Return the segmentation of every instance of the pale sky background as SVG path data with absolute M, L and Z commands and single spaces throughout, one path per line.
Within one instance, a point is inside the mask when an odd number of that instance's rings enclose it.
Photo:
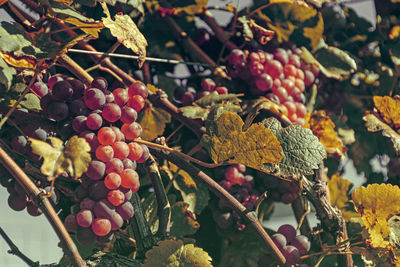
M 42 264 L 57 263 L 62 256 L 62 250 L 58 246 L 58 239 L 54 231 L 44 216 L 34 217 L 30 216 L 26 210 L 19 212 L 15 212 L 8 207 L 7 200 L 9 195 L 5 188 L 0 186 L 0 225 L 18 247 L 24 253 L 34 261 L 38 261 Z M 277 204 L 273 218 L 265 224 L 267 227 L 275 230 L 284 223 L 288 223 L 296 226 L 297 224 L 291 209 L 289 206 L 279 203 Z M 27 266 L 20 259 L 13 255 L 8 254 L 9 247 L 4 240 L 0 238 L 0 267 L 22 267 Z M 372 0 L 359 3 L 354 3 L 348 6 L 354 7 L 357 12 L 362 16 L 374 22 L 375 18 L 374 5 Z M 351 162 L 347 163 L 343 177 L 353 182 L 357 187 L 363 183 L 363 176 L 357 174 Z M 0 8 L 0 21 L 9 20 L 9 16 Z M 317 221 L 314 215 L 310 215 L 309 219 L 312 225 L 315 225 Z M 221 2 L 216 0 L 209 0 L 209 5 L 214 5 Z M 248 1 L 241 0 L 239 6 L 245 6 Z M 226 12 L 221 13 L 217 11 L 213 11 L 217 17 Z M 221 23 L 227 22 L 227 18 L 220 18 Z M 236 1 L 231 2 L 234 6 Z

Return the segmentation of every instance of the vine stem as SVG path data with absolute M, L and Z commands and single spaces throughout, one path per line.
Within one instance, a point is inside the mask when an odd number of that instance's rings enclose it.
M 219 41 L 231 50 L 236 49 L 238 49 L 238 46 L 226 38 L 226 33 L 218 24 L 215 20 L 210 11 L 204 11 L 200 16 L 205 23 L 212 29 L 215 34 L 215 35 Z
M 62 65 L 64 67 L 67 69 L 82 81 L 86 86 L 90 86 L 93 80 L 93 77 L 78 64 L 66 54 L 63 54 L 58 60 Z
M 161 152 L 156 155 L 171 162 L 187 172 L 191 176 L 199 180 L 211 191 L 221 199 L 227 202 L 227 204 L 241 216 L 241 218 L 245 220 L 256 232 L 261 241 L 264 243 L 265 247 L 272 250 L 274 254 L 281 264 L 286 264 L 286 260 L 282 253 L 274 243 L 268 234 L 258 220 L 257 216 L 255 213 L 248 210 L 237 200 L 222 187 L 210 177 L 206 174 L 177 155 L 170 153 L 166 154 L 166 153 Z
M 134 142 L 135 142 L 147 145 L 148 147 L 152 147 L 152 148 L 164 150 L 170 152 L 179 156 L 183 158 L 188 161 L 195 163 L 206 168 L 215 168 L 223 165 L 224 164 L 212 163 L 206 163 L 192 157 L 186 154 L 169 147 L 165 145 L 162 145 L 154 143 L 140 139 L 135 139 Z
M 18 257 L 28 265 L 32 267 L 39 267 L 39 262 L 35 262 L 33 261 L 19 250 L 19 249 L 8 236 L 2 228 L 0 226 L 0 234 L 6 242 L 10 248 L 11 249 L 7 252 Z
M 40 198 L 41 192 L 32 181 L 25 173 L 5 151 L 0 146 L 0 161 L 3 166 L 9 171 L 16 180 L 24 189 L 27 194 L 34 202 L 43 212 L 48 220 L 55 231 L 61 242 L 64 252 L 75 266 L 80 267 L 86 266 L 85 262 L 82 259 L 76 246 L 65 227 L 47 198 Z

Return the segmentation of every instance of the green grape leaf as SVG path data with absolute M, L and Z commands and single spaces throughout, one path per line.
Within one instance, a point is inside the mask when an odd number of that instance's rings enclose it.
M 141 116 L 138 119 L 138 123 L 140 123 L 142 127 L 143 131 L 141 137 L 142 139 L 151 141 L 160 136 L 164 133 L 165 128 L 167 124 L 171 122 L 171 115 L 166 111 L 160 108 L 155 107 L 146 99 L 146 106 L 142 112 Z
M 382 131 L 382 135 L 391 139 L 393 146 L 397 154 L 400 154 L 400 134 L 399 134 L 387 124 L 379 119 L 375 114 L 371 113 L 364 116 L 363 119 L 366 123 L 365 125 L 370 132 L 375 132 Z
M 292 124 L 285 128 L 283 128 L 278 120 L 274 118 L 263 119 L 262 124 L 273 132 L 278 139 L 283 149 L 284 156 L 283 160 L 276 165 L 270 164 L 264 164 L 263 167 L 267 172 L 271 172 L 278 176 L 287 177 L 299 177 L 302 175 L 309 175 L 313 174 L 313 170 L 318 168 L 318 164 L 322 162 L 327 155 L 324 147 L 313 134 L 310 129 L 306 129 L 296 124 Z
M 4 86 L 6 92 L 7 91 L 11 88 L 13 78 L 16 74 L 16 70 L 8 65 L 7 64 L 0 56 L 0 84 Z
M 305 48 L 303 46 L 301 57 L 306 63 L 317 65 L 320 69 L 323 74 L 327 77 L 336 79 L 341 80 L 357 69 L 356 61 L 351 57 L 346 52 L 335 47 L 330 46 L 326 46 L 319 49 L 312 54 Z
M 207 119 L 209 113 L 209 109 L 198 106 L 187 106 L 179 108 L 182 113 L 183 116 L 193 119 L 200 119 L 204 121 Z
M 224 162 L 232 164 L 239 163 L 257 169 L 261 170 L 264 163 L 269 163 L 274 164 L 280 162 L 283 157 L 283 152 L 278 140 L 272 132 L 261 124 L 252 124 L 245 133 L 242 130 L 244 124 L 239 115 L 229 112 L 225 112 L 215 121 L 210 123 L 208 129 L 208 134 L 203 135 L 202 142 L 210 152 L 212 160 L 216 163 L 220 163 Z
M 208 204 L 210 197 L 208 189 L 201 183 L 196 183 L 193 179 L 188 173 L 183 170 L 179 169 L 175 164 L 169 163 L 169 170 L 173 173 L 179 172 L 178 173 L 177 177 L 173 180 L 173 184 L 174 188 L 178 190 L 181 194 L 183 201 L 189 204 L 188 210 L 197 214 L 200 214 L 201 212 Z
M 25 95 L 23 99 L 20 103 L 21 106 L 29 110 L 41 111 L 40 103 L 40 99 L 35 94 L 29 93 Z
M 91 160 L 90 153 L 90 146 L 84 138 L 80 138 L 77 136 L 72 136 L 64 147 L 63 141 L 55 137 L 49 137 L 51 144 L 36 139 L 30 138 L 29 139 L 33 153 L 44 158 L 44 160 L 41 169 L 42 174 L 48 176 L 49 180 L 53 180 L 66 170 L 72 177 L 78 178 L 86 171 Z
M 196 217 L 194 213 L 188 210 L 189 204 L 185 202 L 181 201 L 172 205 L 171 210 L 171 222 L 170 235 L 174 236 L 179 239 L 183 238 L 184 236 L 191 235 L 197 232 L 200 226 L 200 224 L 196 221 Z
M 203 107 L 212 106 L 221 103 L 226 102 L 230 102 L 239 103 L 242 101 L 238 97 L 243 95 L 239 94 L 224 94 L 220 95 L 216 92 L 215 91 L 205 96 L 194 102 L 196 104 L 199 106 Z
M 290 2 L 288 1 L 279 1 L 281 2 L 272 3 L 263 9 L 256 12 L 260 20 L 260 25 L 275 32 L 278 42 L 282 43 L 283 42 L 292 41 L 301 46 L 305 46 L 314 50 L 316 49 L 321 40 L 324 29 L 324 25 L 321 13 L 319 11 L 303 2 L 297 1 Z
M 124 46 L 130 49 L 135 53 L 139 55 L 139 67 L 141 67 L 145 60 L 146 56 L 146 46 L 148 45 L 147 41 L 143 35 L 139 30 L 134 21 L 127 15 L 116 14 L 113 21 L 111 18 L 111 16 L 106 4 L 102 2 L 102 6 L 107 17 L 103 17 L 102 19 L 104 26 L 108 28 L 113 36 L 117 38 Z
M 204 121 L 209 120 L 214 120 L 218 118 L 222 113 L 226 112 L 230 112 L 237 113 L 242 111 L 241 106 L 237 104 L 230 102 L 226 103 L 218 104 L 211 106 L 205 107 L 195 106 L 197 105 L 181 107 L 180 109 L 182 112 L 183 116 L 194 119 L 200 119 Z
M 160 241 L 153 248 L 146 252 L 146 258 L 144 263 L 141 267 L 173 267 L 175 266 L 212 267 L 211 261 L 211 257 L 203 249 L 196 247 L 192 244 L 186 244 L 185 246 L 181 240 L 166 240 Z

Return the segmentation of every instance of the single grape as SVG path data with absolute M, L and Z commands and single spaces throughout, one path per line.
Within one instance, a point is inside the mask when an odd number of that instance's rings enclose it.
M 127 201 L 116 208 L 116 210 L 121 217 L 125 220 L 127 220 L 131 218 L 134 214 L 134 209 L 132 205 L 129 201 Z
M 106 162 L 110 161 L 114 156 L 114 151 L 112 147 L 113 146 L 107 145 L 100 145 L 96 150 L 95 154 L 97 159 L 102 160 L 100 161 Z
M 274 59 L 278 60 L 282 65 L 286 65 L 289 61 L 289 57 L 285 49 L 281 48 L 277 48 L 273 53 Z
M 85 198 L 80 202 L 80 206 L 81 210 L 93 210 L 94 206 L 96 202 L 93 200 L 87 197 Z
M 109 127 L 114 131 L 116 137 L 115 142 L 121 141 L 125 141 L 125 137 L 121 130 L 117 127 L 113 126 Z
M 141 157 L 137 160 L 135 161 L 138 163 L 143 163 L 149 158 L 150 154 L 150 152 L 147 146 L 143 144 L 141 144 L 143 151 L 143 153 Z
M 70 116 L 75 117 L 81 115 L 87 115 L 89 110 L 88 109 L 85 103 L 80 99 L 76 99 L 72 101 L 69 107 L 70 111 Z
M 220 87 L 216 87 L 215 90 L 219 95 L 226 94 L 228 94 L 228 88 L 224 86 L 218 86 Z
M 103 118 L 109 122 L 115 122 L 120 119 L 121 115 L 121 109 L 117 104 L 113 103 L 106 103 L 103 108 L 102 113 Z
M 96 203 L 93 209 L 93 211 L 96 217 L 101 218 L 111 218 L 115 212 L 115 206 L 114 206 L 106 199 L 104 199 L 97 202 Z
M 102 116 L 96 113 L 92 113 L 87 116 L 86 124 L 87 128 L 91 129 L 92 130 L 96 130 L 100 128 L 101 128 L 102 124 L 103 124 L 103 120 Z
M 98 236 L 106 236 L 111 230 L 111 224 L 110 220 L 102 218 L 96 218 L 93 222 L 91 227 L 94 234 Z
M 129 151 L 128 158 L 133 161 L 140 159 L 143 153 L 143 148 L 140 144 L 135 142 L 132 142 L 128 144 Z
M 109 174 L 113 172 L 119 173 L 123 171 L 124 167 L 123 161 L 117 158 L 113 158 L 108 162 L 106 164 L 106 173 Z
M 122 88 L 117 88 L 112 92 L 114 96 L 114 102 L 121 107 L 122 107 L 128 102 L 129 98 L 128 91 L 126 89 Z
M 30 89 L 32 93 L 36 94 L 37 96 L 41 98 L 48 94 L 49 90 L 47 85 L 45 83 L 41 82 L 35 82 Z
M 282 252 L 286 259 L 288 264 L 290 265 L 294 265 L 298 263 L 300 260 L 300 254 L 296 247 L 290 245 L 285 247 L 282 250 Z
M 115 98 L 111 91 L 106 90 L 104 93 L 105 94 L 106 104 L 109 103 L 113 103 L 114 105 L 115 99 Z
M 28 214 L 35 217 L 41 215 L 42 213 L 42 211 L 31 201 L 30 200 L 27 204 L 27 210 Z
M 132 123 L 136 121 L 137 117 L 138 116 L 136 111 L 134 108 L 127 106 L 123 106 L 121 110 L 121 115 L 120 119 L 124 124 L 128 124 Z
M 122 128 L 121 129 L 122 133 L 124 134 L 126 139 L 131 140 L 133 140 L 141 136 L 142 132 L 142 128 L 140 124 L 136 122 L 134 122 L 130 124 L 123 124 Z
M 120 173 L 121 179 L 121 186 L 127 188 L 131 189 L 133 193 L 136 193 L 138 190 L 140 186 L 139 178 L 138 174 L 135 170 L 129 169 L 125 169 Z
M 120 175 L 115 172 L 110 172 L 105 178 L 104 183 L 107 188 L 111 190 L 116 189 L 118 189 L 121 184 L 121 179 Z
M 84 95 L 84 101 L 88 108 L 92 110 L 94 110 L 102 108 L 106 101 L 106 99 L 104 93 L 100 90 L 96 88 L 89 88 L 85 90 Z
M 97 201 L 102 199 L 106 198 L 109 191 L 110 190 L 106 188 L 104 184 L 104 181 L 96 181 L 96 182 L 92 184 L 89 188 L 89 195 L 92 199 Z
M 110 219 L 109 219 L 111 223 L 111 230 L 117 230 L 121 228 L 123 224 L 123 218 L 118 213 L 114 213 Z
M 83 83 L 79 80 L 74 78 L 68 78 L 67 81 L 71 84 L 73 91 L 72 99 L 78 99 L 82 97 L 84 92 L 85 87 Z
M 50 103 L 46 109 L 47 114 L 49 118 L 54 120 L 57 121 L 61 121 L 65 119 L 69 116 L 69 109 L 67 104 L 62 102 L 54 101 Z
M 208 78 L 204 79 L 201 83 L 201 86 L 204 91 L 208 91 L 210 92 L 214 90 L 216 86 L 216 84 L 212 79 Z
M 132 161 L 131 159 L 127 158 L 122 161 L 123 163 L 124 169 L 129 169 L 136 170 L 137 165 L 136 161 Z
M 72 232 L 77 232 L 79 226 L 76 220 L 76 215 L 74 214 L 70 214 L 65 218 L 64 222 L 65 228 L 66 226 L 67 231 Z
M 86 174 L 90 179 L 95 180 L 100 180 L 105 174 L 105 170 L 106 168 L 105 163 L 102 162 L 97 160 L 92 160 L 89 164 Z
M 280 77 L 283 72 L 283 67 L 281 63 L 279 61 L 275 60 L 266 61 L 266 62 L 264 66 L 264 71 L 265 73 L 270 75 L 273 79 L 276 79 Z
M 112 146 L 112 147 L 114 151 L 114 157 L 119 159 L 122 160 L 128 157 L 130 150 L 129 146 L 126 142 L 120 141 L 119 142 L 115 142 Z
M 277 232 L 284 235 L 285 236 L 288 243 L 292 241 L 296 236 L 296 230 L 293 226 L 288 224 L 283 224 L 285 225 L 280 226 Z
M 135 95 L 139 95 L 143 98 L 146 99 L 148 96 L 148 90 L 146 86 L 142 83 L 140 82 L 136 82 L 129 86 L 128 91 L 128 93 L 129 97 L 133 97 Z
M 122 191 L 118 190 L 112 190 L 108 193 L 107 198 L 111 204 L 115 205 L 113 206 L 118 206 L 122 204 L 125 200 L 125 195 Z
M 65 80 L 62 77 L 58 76 L 52 76 L 48 79 L 47 84 L 47 85 L 50 91 L 51 91 L 53 87 L 57 82 Z
M 72 122 L 72 128 L 73 128 L 75 132 L 79 133 L 83 132 L 87 130 L 87 124 L 86 126 L 87 118 L 88 117 L 81 115 L 76 117 L 75 117 Z
M 78 225 L 84 228 L 86 228 L 90 226 L 92 224 L 93 220 L 93 214 L 91 210 L 81 210 L 81 211 L 77 213 L 76 218 Z
M 112 145 L 116 140 L 116 134 L 112 128 L 108 127 L 104 127 L 100 129 L 98 133 L 98 140 L 100 144 L 105 145 Z
M 96 88 L 104 92 L 106 91 L 108 87 L 108 83 L 106 79 L 102 77 L 98 77 L 94 78 L 91 84 L 92 87 L 95 88 Z
M 10 208 L 16 211 L 20 211 L 24 209 L 27 205 L 27 198 L 25 194 L 21 194 L 15 193 L 14 194 L 10 194 L 8 198 L 8 204 Z
M 19 153 L 20 154 L 24 154 L 26 153 L 28 149 L 27 144 L 28 142 L 26 137 L 21 135 L 22 136 L 14 136 L 11 142 L 11 146 L 15 152 Z
M 55 99 L 61 101 L 65 101 L 69 100 L 72 96 L 73 94 L 73 90 L 72 85 L 66 80 L 62 80 L 64 81 L 60 81 L 55 84 L 52 89 L 52 94 L 54 98 Z
M 297 248 L 301 256 L 305 254 L 309 251 L 311 247 L 311 243 L 307 236 L 302 235 L 298 235 L 295 239 L 290 242 L 290 246 L 291 245 Z
M 183 94 L 182 99 L 181 101 L 183 106 L 187 106 L 192 104 L 194 102 L 195 98 L 195 94 L 189 91 L 188 91 Z
M 230 65 L 231 64 L 235 65 L 239 64 L 244 61 L 245 61 L 245 55 L 243 51 L 239 49 L 235 49 L 233 50 L 232 50 L 228 57 L 228 61 Z

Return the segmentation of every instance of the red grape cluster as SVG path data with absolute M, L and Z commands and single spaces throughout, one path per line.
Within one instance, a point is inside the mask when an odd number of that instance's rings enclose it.
M 249 175 L 245 175 L 246 170 L 246 166 L 241 164 L 228 166 L 225 171 L 225 180 L 220 181 L 220 185 L 236 198 L 244 206 L 249 210 L 253 210 L 255 204 L 260 194 L 255 188 L 254 184 L 254 180 L 253 176 Z M 246 226 L 241 222 L 240 217 L 237 213 L 229 209 L 224 201 L 220 200 L 218 205 L 222 213 L 218 212 L 214 214 L 214 218 L 217 223 L 222 229 L 226 229 L 234 224 L 234 227 L 238 230 L 243 230 Z
M 307 236 L 301 235 L 296 235 L 296 231 L 294 227 L 288 224 L 284 224 L 278 229 L 277 233 L 271 236 L 271 237 L 275 244 L 281 251 L 285 257 L 289 265 L 302 266 L 307 266 L 303 264 L 300 265 L 300 256 L 306 254 L 310 250 L 311 244 Z
M 147 87 L 141 82 L 133 83 L 128 89 L 122 88 L 116 88 L 112 92 L 108 90 L 108 83 L 106 79 L 97 76 L 93 81 L 88 89 L 77 79 L 54 76 L 49 78 L 47 84 L 40 82 L 35 83 L 31 91 L 41 98 L 41 104 L 45 117 L 57 121 L 66 121 L 65 128 L 72 128 L 74 132 L 87 141 L 91 148 L 92 159 L 85 174 L 81 179 L 82 183 L 76 188 L 75 193 L 80 202 L 77 209 L 65 218 L 65 225 L 69 231 L 76 232 L 77 240 L 84 245 L 88 245 L 96 241 L 101 243 L 109 241 L 113 235 L 113 231 L 120 229 L 125 221 L 134 215 L 133 206 L 129 201 L 133 193 L 137 192 L 140 186 L 139 176 L 136 170 L 137 163 L 145 162 L 150 155 L 147 146 L 132 141 L 141 136 L 142 128 L 136 121 L 139 112 L 143 109 L 148 93 Z
M 214 80 L 210 78 L 205 78 L 201 83 L 201 89 L 198 93 L 193 87 L 185 87 L 181 86 L 177 87 L 174 91 L 174 98 L 176 102 L 183 105 L 184 106 L 191 105 L 194 101 L 203 97 L 210 94 L 212 92 L 217 92 L 219 95 L 224 94 L 228 94 L 228 89 L 224 86 L 217 86 L 217 85 Z
M 243 51 L 238 49 L 232 50 L 228 57 L 228 73 L 232 78 L 241 80 L 248 84 L 250 93 L 255 96 L 265 96 L 282 107 L 290 120 L 304 126 L 304 118 L 307 111 L 304 105 L 305 101 L 304 90 L 315 82 L 320 70 L 312 65 L 305 64 L 300 58 L 301 50 L 296 48 L 290 49 L 278 48 L 271 53 L 266 52 L 261 50 L 250 52 L 246 50 Z

